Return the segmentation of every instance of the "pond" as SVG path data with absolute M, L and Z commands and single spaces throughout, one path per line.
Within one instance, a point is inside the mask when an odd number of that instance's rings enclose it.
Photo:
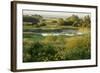
M 29 30 L 24 30 L 24 33 L 31 34 L 39 34 L 43 36 L 48 36 L 53 35 L 54 36 L 63 35 L 70 36 L 79 35 L 83 35 L 85 33 L 80 32 L 76 29 L 27 29 Z

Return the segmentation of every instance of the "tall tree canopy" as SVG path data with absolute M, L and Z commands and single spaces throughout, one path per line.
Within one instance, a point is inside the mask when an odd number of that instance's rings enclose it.
M 37 24 L 40 20 L 41 18 L 42 20 L 42 16 L 38 15 L 34 15 L 28 16 L 30 15 L 24 15 L 23 18 L 23 22 L 31 22 L 33 24 Z

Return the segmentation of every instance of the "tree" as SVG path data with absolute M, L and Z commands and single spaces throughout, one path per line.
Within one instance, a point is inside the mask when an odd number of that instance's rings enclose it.
M 43 17 L 39 15 L 34 15 L 30 16 L 28 15 L 24 15 L 23 18 L 23 22 L 31 22 L 32 24 L 33 25 L 39 23 L 40 21 Z
M 80 20 L 78 16 L 77 15 L 73 15 L 67 18 L 66 19 L 67 24 L 73 26 L 71 25 L 75 26 L 79 26 L 76 24 L 79 24 L 79 20 Z
M 91 23 L 90 16 L 88 15 L 86 16 L 84 16 L 84 17 L 80 19 L 79 24 L 80 22 L 80 27 L 86 27 L 90 28 L 91 27 Z
M 91 27 L 90 23 L 91 24 L 90 16 L 88 15 L 86 16 L 84 16 L 83 21 L 83 22 L 86 28 L 87 27 Z
M 61 18 L 59 18 L 57 23 L 59 24 L 57 25 L 64 25 L 65 23 L 65 21 Z
M 34 14 L 36 15 L 32 15 L 32 17 L 39 20 L 43 18 L 41 15 Z

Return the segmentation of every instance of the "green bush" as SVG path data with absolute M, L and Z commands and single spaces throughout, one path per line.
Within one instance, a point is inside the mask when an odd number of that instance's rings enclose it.
M 29 61 L 33 62 L 37 61 L 41 61 L 54 60 L 54 57 L 53 57 L 56 53 L 56 51 L 54 47 L 52 45 L 48 44 L 44 44 L 40 42 L 34 42 L 36 43 L 32 43 L 31 46 L 28 50 L 26 49 L 27 52 L 24 51 L 25 55 L 26 53 L 26 57 L 27 57 L 27 55 L 32 56 L 29 58 L 25 58 L 24 61 L 25 62 L 31 62 Z M 44 47 L 44 45 L 45 45 L 45 46 Z M 25 50 L 25 49 L 24 48 L 24 50 Z
M 40 26 L 46 26 L 46 23 L 44 22 L 39 22 L 41 23 L 38 23 L 38 26 L 42 27 Z

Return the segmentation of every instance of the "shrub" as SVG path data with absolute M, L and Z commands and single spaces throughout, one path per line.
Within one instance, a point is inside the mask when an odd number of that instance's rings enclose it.
M 46 26 L 46 23 L 45 22 L 41 22 L 37 24 L 41 27 L 42 26 Z
M 28 52 L 24 52 L 25 56 L 24 55 L 25 59 L 24 57 L 24 62 L 31 62 L 29 61 L 33 62 L 44 61 L 52 60 L 55 60 L 54 55 L 58 52 L 54 49 L 56 48 L 50 44 L 44 44 L 40 42 L 36 42 L 32 44 L 31 47 L 26 51 Z M 29 59 L 28 57 L 29 55 Z M 25 49 L 24 48 L 24 50 L 25 50 Z

